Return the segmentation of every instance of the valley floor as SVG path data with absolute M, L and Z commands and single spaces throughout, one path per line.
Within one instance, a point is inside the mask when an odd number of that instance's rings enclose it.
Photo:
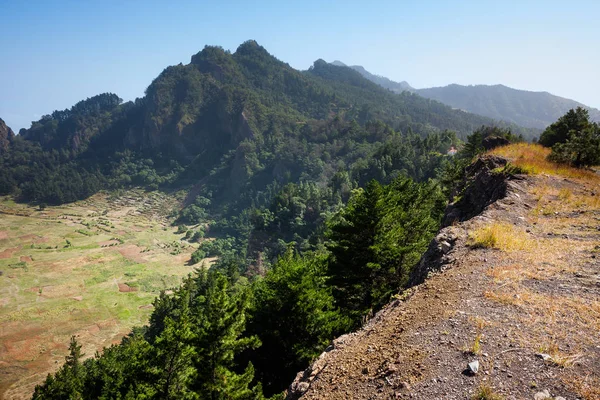
M 87 200 L 58 207 L 49 207 L 43 210 L 15 203 L 9 198 L 0 198 L 0 399 L 29 399 L 36 384 L 41 383 L 47 374 L 61 366 L 68 351 L 69 339 L 74 334 L 83 346 L 82 351 L 89 357 L 105 346 L 118 342 L 133 326 L 145 324 L 152 310 L 152 301 L 161 290 L 178 285 L 183 277 L 194 270 L 188 263 L 191 253 L 197 246 L 183 240 L 183 235 L 177 234 L 166 215 L 177 201 L 165 194 L 131 191 L 118 195 L 98 194 Z
M 511 182 L 508 196 L 488 207 L 484 213 L 468 221 L 446 228 L 441 232 L 457 238 L 445 257 L 450 261 L 445 272 L 437 274 L 390 304 L 361 330 L 338 338 L 330 351 L 326 352 L 304 373 L 300 373 L 291 388 L 290 399 L 303 394 L 302 399 L 468 399 L 518 399 L 556 398 L 593 400 L 600 397 L 600 179 L 583 180 L 540 174 Z M 475 374 L 468 373 L 468 363 L 479 361 L 479 371 Z

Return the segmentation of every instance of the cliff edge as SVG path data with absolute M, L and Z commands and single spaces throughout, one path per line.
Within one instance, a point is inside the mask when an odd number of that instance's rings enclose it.
M 299 373 L 289 389 L 287 399 L 549 399 L 600 399 L 600 217 L 600 176 L 593 173 L 559 175 L 543 172 L 536 175 L 512 175 L 505 159 L 489 155 L 478 160 L 469 170 L 466 185 L 458 202 L 448 207 L 445 224 L 415 270 L 411 280 L 415 286 L 399 295 L 359 331 L 339 337 L 307 370 Z

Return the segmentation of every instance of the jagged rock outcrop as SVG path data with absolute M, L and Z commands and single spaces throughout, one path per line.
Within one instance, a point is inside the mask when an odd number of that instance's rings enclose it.
M 460 238 L 465 238 L 466 233 L 461 229 L 451 225 L 456 223 L 468 220 L 482 213 L 486 207 L 507 196 L 511 180 L 517 180 L 521 178 L 503 170 L 509 162 L 505 158 L 494 156 L 482 156 L 466 169 L 465 180 L 461 186 L 463 188 L 458 200 L 448 206 L 446 210 L 442 225 L 444 227 L 432 241 L 419 263 L 413 270 L 409 282 L 410 286 L 422 283 L 431 272 L 438 272 L 455 261 L 455 257 L 451 254 L 455 243 Z
M 491 150 L 498 147 L 507 145 L 510 143 L 509 140 L 503 137 L 497 136 L 489 136 L 485 138 L 484 138 L 482 142 L 482 145 L 485 150 Z
M 452 251 L 458 239 L 467 237 L 464 230 L 453 226 L 442 229 L 429 245 L 428 249 L 421 259 L 416 267 L 412 270 L 409 282 L 409 286 L 417 285 L 423 282 L 430 273 L 442 271 L 446 266 L 451 265 L 456 259 Z
M 459 186 L 458 200 L 448 206 L 441 226 L 445 227 L 457 222 L 465 221 L 479 214 L 488 206 L 497 200 L 504 197 L 506 194 L 508 180 L 514 178 L 514 176 L 503 171 L 503 167 L 507 165 L 508 161 L 503 158 L 495 156 L 484 156 L 479 158 L 465 170 L 465 181 Z
M 5 122 L 0 118 L 0 154 L 7 150 L 15 135 L 11 128 L 7 126 Z

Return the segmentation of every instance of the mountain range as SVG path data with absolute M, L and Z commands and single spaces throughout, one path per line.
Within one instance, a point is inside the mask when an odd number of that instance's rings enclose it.
M 592 121 L 600 121 L 600 110 L 585 105 L 576 101 L 553 95 L 547 92 L 537 92 L 514 89 L 503 85 L 471 85 L 467 86 L 455 84 L 439 87 L 416 89 L 410 86 L 406 81 L 396 82 L 384 77 L 370 73 L 361 66 L 348 66 L 371 81 L 396 93 L 409 91 L 440 102 L 455 108 L 522 126 L 532 128 L 544 129 L 569 110 L 581 107 L 588 110 Z M 336 60 L 331 64 L 339 66 L 347 66 L 344 63 Z
M 350 165 L 365 157 L 381 143 L 391 138 L 387 132 L 395 131 L 407 137 L 414 134 L 421 138 L 450 130 L 464 137 L 478 127 L 499 124 L 492 119 L 458 110 L 407 91 L 396 95 L 365 78 L 357 71 L 318 60 L 306 71 L 299 71 L 274 57 L 255 41 L 242 43 L 233 54 L 217 46 L 207 46 L 192 57 L 190 63 L 167 67 L 149 86 L 143 98 L 124 103 L 116 94 L 106 93 L 79 102 L 69 109 L 46 115 L 9 141 L 0 169 L 0 193 L 18 191 L 23 200 L 42 201 L 54 204 L 86 197 L 103 187 L 118 187 L 124 184 L 180 185 L 204 182 L 204 190 L 224 205 L 246 189 L 245 194 L 260 192 L 273 182 L 280 184 L 301 178 L 327 182 L 341 165 Z M 503 123 L 499 123 L 531 139 L 537 131 Z M 359 146 L 362 140 L 370 145 L 355 153 L 351 146 Z M 385 124 L 388 128 L 368 128 L 375 123 Z M 313 163 L 325 163 L 318 168 Z
M 119 191 L 133 186 L 182 194 L 170 220 L 199 239 L 206 233 L 210 240 L 193 239 L 198 245 L 188 263 L 193 264 L 208 257 L 218 257 L 216 270 L 229 271 L 233 281 L 238 274 L 260 275 L 293 247 L 297 252 L 323 249 L 326 223 L 360 188 L 371 187 L 383 201 L 368 201 L 384 210 L 402 210 L 406 201 L 419 206 L 386 219 L 386 227 L 408 217 L 415 220 L 403 234 L 418 243 L 401 248 L 410 250 L 411 256 L 393 256 L 393 260 L 411 260 L 429 241 L 443 206 L 443 193 L 438 183 L 440 171 L 446 171 L 454 158 L 446 153 L 475 130 L 498 123 L 489 118 L 461 111 L 409 92 L 394 93 L 366 79 L 357 71 L 318 60 L 306 71 L 299 71 L 274 57 L 255 41 L 246 41 L 233 52 L 211 45 L 191 57 L 190 63 L 169 66 L 149 84 L 144 97 L 127 103 L 113 93 L 104 93 L 82 100 L 68 109 L 53 111 L 14 136 L 6 126 L 0 126 L 0 195 L 12 195 L 18 201 L 36 204 L 40 209 L 87 198 L 101 190 Z M 285 290 L 260 304 L 247 328 L 262 332 L 264 346 L 249 354 L 257 376 L 268 396 L 279 393 L 324 343 L 352 322 L 348 319 L 335 317 L 329 304 L 309 323 L 304 322 L 304 300 L 299 300 L 300 308 L 276 305 L 284 297 L 295 304 L 297 296 Z M 303 267 L 292 273 L 309 289 L 323 287 L 321 275 L 309 279 Z M 530 139 L 538 132 L 503 123 L 497 130 L 506 134 L 508 127 Z M 297 297 L 317 301 L 317 309 L 332 296 L 309 292 Z M 108 379 L 114 377 L 113 365 L 129 375 L 133 369 L 129 363 L 109 363 Z M 206 332 L 202 335 L 231 350 L 230 341 Z M 228 306 L 216 304 L 216 315 L 206 320 L 218 322 Z M 225 289 L 228 279 L 217 280 L 224 293 L 247 293 Z M 96 386 L 118 393 L 111 382 Z M 421 207 L 430 216 L 421 225 Z M 365 215 L 380 215 L 379 211 L 368 208 Z M 137 362 L 137 358 L 114 351 L 122 357 Z M 293 328 L 281 336 L 281 325 Z M 222 383 L 241 382 L 228 376 Z M 131 380 L 120 380 L 128 391 Z M 164 357 L 158 353 L 157 365 L 164 363 Z M 209 365 L 200 355 L 198 365 Z M 221 326 L 219 332 L 234 332 Z M 213 349 L 211 343 L 198 348 Z M 226 321 L 236 321 L 236 314 Z M 245 326 L 241 316 L 239 327 Z

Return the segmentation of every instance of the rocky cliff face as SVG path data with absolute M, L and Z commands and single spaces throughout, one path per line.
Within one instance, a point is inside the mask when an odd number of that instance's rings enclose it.
M 516 190 L 522 178 L 504 171 L 508 161 L 504 158 L 493 156 L 483 156 L 467 168 L 464 181 L 459 187 L 460 193 L 456 202 L 448 204 L 439 234 L 434 238 L 417 266 L 413 269 L 410 280 L 410 286 L 423 283 L 430 273 L 443 270 L 445 266 L 450 265 L 455 261 L 455 257 L 449 254 L 458 239 L 465 240 L 465 232 L 453 225 L 470 219 L 480 214 L 489 206 L 497 201 L 506 197 L 510 189 Z
M 7 150 L 11 142 L 15 135 L 11 128 L 6 125 L 4 121 L 0 118 L 0 154 Z
M 445 227 L 457 222 L 461 222 L 469 219 L 481 213 L 485 208 L 499 199 L 505 197 L 509 181 L 516 178 L 514 176 L 502 171 L 508 162 L 506 159 L 494 156 L 485 156 L 478 159 L 466 169 L 464 181 L 459 185 L 458 192 L 454 197 L 458 199 L 447 207 L 442 224 Z

